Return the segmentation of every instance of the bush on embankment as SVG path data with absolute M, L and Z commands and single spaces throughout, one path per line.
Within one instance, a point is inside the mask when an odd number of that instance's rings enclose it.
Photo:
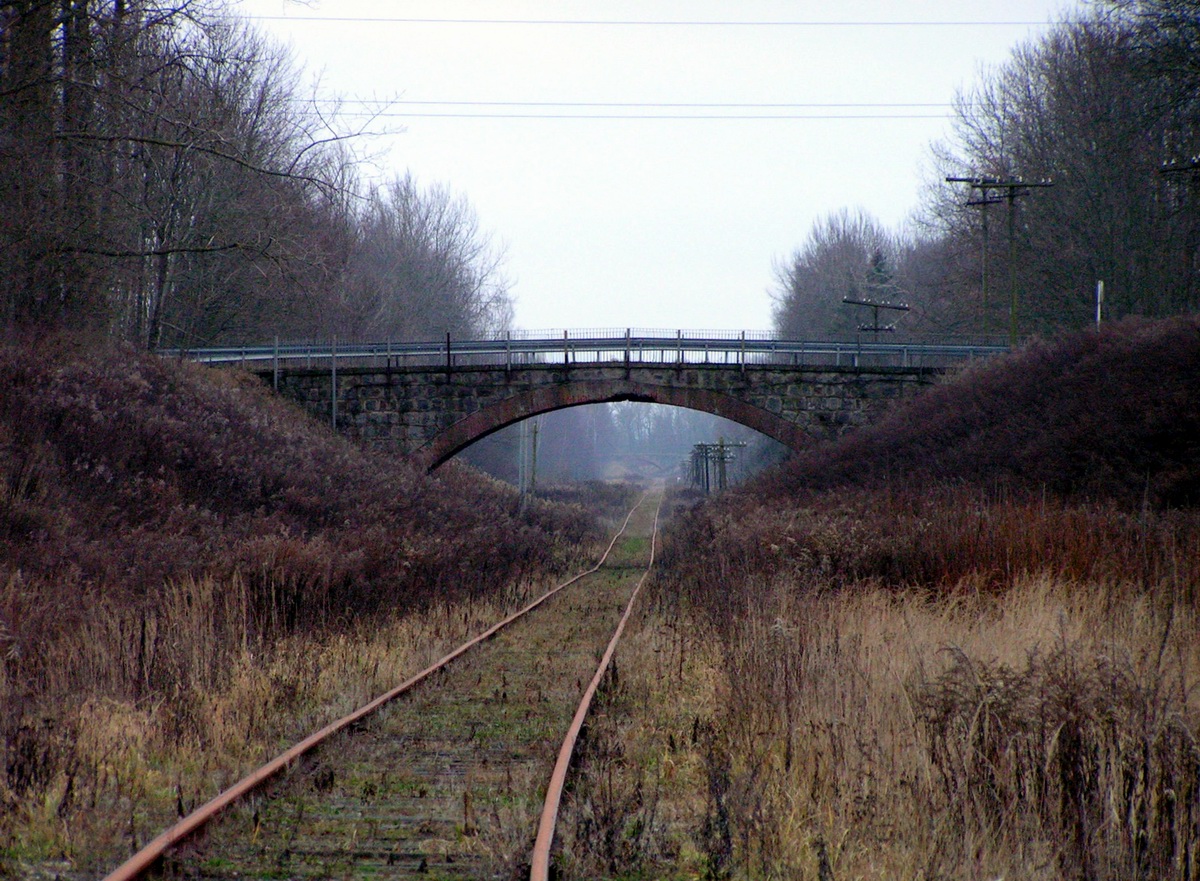
M 1114 501 L 1123 505 L 1182 506 L 1200 503 L 1200 317 L 1151 322 L 1135 318 L 1050 341 L 1035 341 L 1010 355 L 978 363 L 925 393 L 898 406 L 877 423 L 842 440 L 809 450 L 754 488 L 771 496 L 790 495 L 809 489 L 892 486 L 923 487 L 936 483 Z
M 338 437 L 240 372 L 213 370 L 69 337 L 0 345 L 0 747 L 0 854 L 26 806 L 49 805 L 67 820 L 79 811 L 81 790 L 103 803 L 116 771 L 79 745 L 100 736 L 88 727 L 118 704 L 156 714 L 156 751 L 206 740 L 215 721 L 210 698 L 250 663 L 270 669 L 275 645 L 303 635 L 319 641 L 377 615 L 409 612 L 484 597 L 565 568 L 601 531 L 584 508 L 535 500 L 522 509 L 512 489 L 451 464 L 430 478 L 397 457 L 369 454 Z M 274 723 L 264 719 L 240 733 L 244 741 L 269 733 Z
M 834 585 L 875 579 L 888 584 L 949 588 L 969 577 L 980 585 L 1003 584 L 1032 570 L 1078 581 L 1095 581 L 1114 573 L 1146 583 L 1158 582 L 1165 567 L 1196 566 L 1193 506 L 1200 497 L 1200 319 L 1154 322 L 1126 321 L 1096 333 L 1080 333 L 1055 342 L 1037 342 L 1011 355 L 971 367 L 921 396 L 898 405 L 879 422 L 836 443 L 820 445 L 751 483 L 677 518 L 664 549 L 663 566 L 693 587 L 713 579 L 770 579 L 780 574 L 817 572 Z
M 863 877 L 1193 878 L 1200 865 L 1200 716 L 1200 654 L 1195 637 L 1200 608 L 1200 324 L 1192 319 L 1156 323 L 1132 322 L 1047 343 L 969 369 L 851 438 L 810 451 L 744 489 L 678 513 L 664 542 L 650 634 L 681 634 L 675 662 L 671 640 L 659 638 L 643 675 L 627 660 L 622 681 L 667 720 L 640 745 L 625 743 L 627 765 L 649 756 L 632 792 L 657 792 L 670 785 L 651 760 L 670 754 L 672 767 L 699 769 L 702 791 L 692 796 L 690 842 L 710 877 Z M 711 693 L 707 714 L 672 707 L 672 693 Z M 703 667 L 688 680 L 684 657 Z

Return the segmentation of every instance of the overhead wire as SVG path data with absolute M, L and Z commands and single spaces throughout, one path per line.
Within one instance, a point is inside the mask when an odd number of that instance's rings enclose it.
M 267 15 L 250 14 L 244 17 L 258 21 L 327 22 L 380 24 L 479 25 L 624 27 L 774 27 L 817 28 L 826 27 L 843 28 L 866 27 L 872 28 L 899 27 L 1021 27 L 1048 25 L 1054 23 L 1046 20 L 940 20 L 852 21 L 790 20 L 658 20 L 542 19 L 456 18 L 434 18 L 366 16 Z
M 526 101 L 366 99 L 356 98 L 329 101 L 357 108 L 340 113 L 347 118 L 551 119 L 639 120 L 776 120 L 941 119 L 950 116 L 952 105 L 946 102 L 681 102 Z
M 474 119 L 506 119 L 603 120 L 821 120 L 913 120 L 950 118 L 950 113 L 928 114 L 771 114 L 766 113 L 748 114 L 698 114 L 626 113 L 622 114 L 606 113 L 536 113 L 438 112 L 426 111 L 370 113 L 360 111 L 341 114 L 348 118 L 419 118 Z
M 378 109 L 341 114 L 353 118 L 381 118 L 557 120 L 857 120 L 910 120 L 950 118 L 950 107 L 947 103 L 899 102 L 844 103 L 737 102 L 733 103 L 680 102 L 434 101 L 373 101 L 354 99 L 345 102 Z M 810 28 L 964 27 L 1041 26 L 1052 22 L 1027 20 L 965 20 L 841 21 L 799 20 L 734 20 L 534 19 L 405 17 L 371 16 L 328 16 L 300 14 L 296 15 L 246 15 L 250 20 L 368 24 L 573 26 L 653 27 Z M 893 112 L 927 110 L 942 107 L 943 112 Z M 594 112 L 616 110 L 627 112 Z M 477 108 L 469 111 L 456 108 Z

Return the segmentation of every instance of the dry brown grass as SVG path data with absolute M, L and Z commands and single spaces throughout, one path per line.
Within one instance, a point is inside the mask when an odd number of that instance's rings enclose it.
M 685 517 L 641 629 L 621 656 L 621 686 L 611 695 L 572 808 L 576 833 L 564 849 L 568 877 L 901 878 L 1185 879 L 1200 869 L 1200 654 L 1195 547 L 1200 525 L 1192 515 L 1123 514 L 1113 509 L 1060 502 L 987 502 L 951 493 L 932 493 L 921 507 L 895 522 L 886 493 L 849 502 L 843 497 L 716 521 L 709 510 Z M 714 549 L 708 556 L 686 552 L 703 541 Z M 907 584 L 887 578 L 909 572 Z
M 462 634 L 488 610 L 510 607 L 520 594 L 589 556 L 604 531 L 583 506 L 537 501 L 522 508 L 515 491 L 461 468 L 447 467 L 430 479 L 399 459 L 365 454 L 269 394 L 254 380 L 67 337 L 0 347 L 0 859 L 0 874 L 48 859 L 64 870 L 125 854 L 178 812 L 219 789 L 266 752 L 395 677 L 413 659 Z
M 836 877 L 1183 878 L 1194 869 L 1199 706 L 1189 687 L 1200 672 L 1196 614 L 1097 584 L 1087 590 L 1050 579 L 1019 580 L 1003 597 L 969 594 L 950 602 L 878 589 L 847 593 L 794 595 L 785 582 L 769 592 L 755 617 L 742 623 L 727 646 L 725 695 L 719 720 L 733 767 L 728 807 L 738 831 L 738 862 L 763 874 L 817 872 L 817 841 L 824 842 Z
M 575 877 L 614 876 L 613 841 L 639 845 L 628 854 L 641 877 L 999 879 L 1196 879 L 1200 874 L 1200 532 L 1196 488 L 1200 483 L 1200 323 L 1187 318 L 1157 323 L 1133 321 L 1044 343 L 967 371 L 840 443 L 817 447 L 756 484 L 679 514 L 668 538 L 643 634 L 678 633 L 676 641 L 649 640 L 623 658 L 623 679 L 597 732 L 610 731 L 579 790 L 578 835 L 564 859 Z M 647 839 L 618 824 L 601 834 L 587 825 L 608 804 L 642 804 L 648 791 L 676 812 Z
M 20 874 L 41 865 L 65 874 L 86 876 L 102 866 L 110 867 L 168 825 L 180 813 L 201 804 L 289 743 L 373 698 L 496 621 L 539 586 L 525 583 L 505 597 L 435 607 L 394 620 L 365 622 L 322 636 L 292 636 L 260 648 L 247 638 L 248 631 L 212 635 L 207 623 L 224 604 L 236 604 L 244 588 L 201 580 L 175 592 L 167 620 L 148 625 L 151 631 L 165 626 L 184 651 L 171 654 L 177 678 L 172 692 L 156 691 L 143 700 L 65 692 L 72 701 L 44 720 L 19 726 L 10 741 L 5 788 L 8 870 Z M 138 631 L 111 617 L 78 638 L 112 645 L 109 629 Z M 0 676 L 0 702 L 11 693 L 11 683 Z M 97 658 L 98 671 L 125 658 Z M 79 670 L 63 671 L 71 683 L 78 683 Z M 220 658 L 221 676 L 212 675 L 214 657 Z

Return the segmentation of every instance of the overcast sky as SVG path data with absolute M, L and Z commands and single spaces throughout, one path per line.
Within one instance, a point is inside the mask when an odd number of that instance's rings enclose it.
M 516 326 L 528 329 L 565 328 L 768 329 L 774 266 L 802 243 L 815 219 L 841 208 L 862 208 L 895 228 L 917 207 L 931 142 L 943 137 L 954 93 L 1081 3 L 1065 0 L 600 0 L 241 0 L 242 9 L 265 31 L 290 46 L 309 79 L 319 75 L 322 90 L 354 101 L 391 100 L 390 116 L 377 122 L 397 131 L 372 143 L 384 177 L 409 171 L 422 183 L 443 183 L 469 199 L 483 227 L 503 246 L 516 305 Z

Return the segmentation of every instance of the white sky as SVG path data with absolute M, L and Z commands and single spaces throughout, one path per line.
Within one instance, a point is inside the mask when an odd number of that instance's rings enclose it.
M 981 66 L 1002 62 L 1013 46 L 1081 4 L 1074 0 L 495 0 L 239 0 L 261 29 L 289 45 L 309 77 L 321 76 L 322 89 L 352 99 L 394 99 L 392 114 L 498 114 L 509 118 L 392 117 L 379 122 L 403 130 L 374 142 L 384 177 L 410 170 L 421 184 L 444 183 L 469 199 L 483 227 L 504 247 L 519 328 L 560 328 L 765 329 L 770 327 L 772 266 L 804 241 L 815 219 L 842 208 L 862 208 L 895 227 L 916 208 L 930 143 L 944 135 L 954 92 L 975 82 Z M 403 102 L 518 102 L 805 105 L 780 108 L 697 108 L 452 106 Z M 791 115 L 789 119 L 520 119 L 512 114 Z M 551 24 L 531 21 L 806 22 L 772 26 Z M 383 21 L 379 19 L 520 19 L 527 23 Z M 881 115 L 934 117 L 880 120 Z

